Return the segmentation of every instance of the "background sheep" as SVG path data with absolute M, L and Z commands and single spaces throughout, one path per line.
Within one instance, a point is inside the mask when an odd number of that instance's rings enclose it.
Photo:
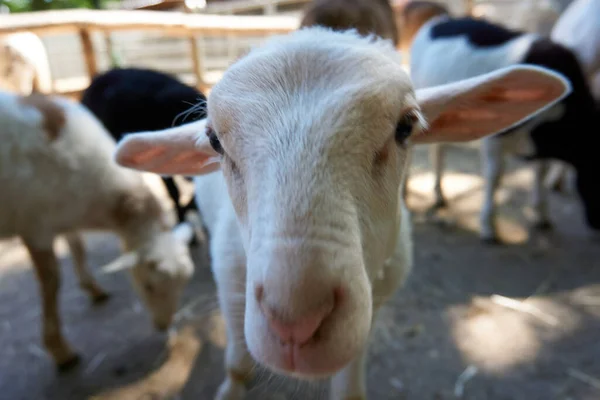
M 137 68 L 123 68 L 108 71 L 95 77 L 89 87 L 84 91 L 81 101 L 103 124 L 117 142 L 127 133 L 136 131 L 164 129 L 197 119 L 206 117 L 204 105 L 206 98 L 201 92 L 181 82 L 173 76 L 159 71 Z M 193 197 L 185 204 L 180 204 L 180 191 L 173 177 L 161 177 L 174 204 L 180 224 L 185 221 L 185 215 L 189 210 L 198 211 Z M 195 104 L 201 106 L 192 108 Z
M 114 141 L 92 114 L 82 106 L 62 98 L 35 94 L 25 97 L 0 91 L 0 136 L 2 144 L 0 154 L 0 239 L 19 235 L 29 252 L 40 284 L 43 309 L 43 342 L 59 368 L 63 370 L 75 365 L 80 359 L 64 338 L 57 303 L 60 280 L 59 265 L 52 246 L 56 235 L 65 234 L 74 260 L 75 270 L 81 285 L 95 302 L 101 302 L 108 296 L 97 284 L 88 270 L 83 243 L 77 232 L 84 230 L 110 230 L 120 235 L 125 253 L 106 268 L 110 271 L 126 268 L 131 270 L 134 286 L 152 313 L 155 326 L 162 330 L 167 328 L 176 309 L 181 291 L 193 273 L 193 265 L 185 242 L 191 236 L 183 230 L 181 239 L 171 232 L 164 210 L 139 173 L 120 167 L 113 161 Z
M 425 22 L 436 16 L 441 15 L 449 14 L 449 10 L 445 6 L 438 2 L 430 1 L 408 1 L 399 10 L 398 24 L 400 33 L 400 43 L 399 47 L 403 54 L 403 61 L 409 64 L 410 56 L 410 48 L 413 40 L 418 31 Z
M 313 0 L 305 10 L 300 26 L 304 27 L 317 25 L 339 30 L 355 29 L 362 35 L 374 34 L 386 39 L 390 39 L 397 46 L 399 39 L 394 12 L 388 0 Z
M 522 67 L 415 93 L 407 75 L 401 67 L 399 54 L 388 40 L 370 40 L 351 32 L 342 33 L 314 27 L 271 39 L 230 67 L 211 92 L 208 102 L 208 119 L 171 129 L 125 136 L 115 155 L 121 165 L 163 174 L 195 174 L 198 205 L 211 237 L 211 255 L 220 303 L 227 324 L 226 379 L 219 389 L 218 399 L 242 399 L 254 359 L 276 372 L 307 379 L 334 375 L 331 394 L 334 399 L 365 398 L 364 368 L 367 338 L 379 308 L 405 280 L 412 266 L 411 226 L 405 205 L 398 193 L 406 168 L 407 149 L 414 143 L 472 140 L 510 126 L 560 99 L 569 91 L 566 81 L 543 70 Z M 523 89 L 538 94 L 516 103 L 510 95 Z M 482 109 L 494 115 L 491 119 L 463 111 Z
M 576 0 L 570 4 L 560 17 L 553 28 L 550 36 L 553 41 L 567 47 L 576 55 L 587 78 L 596 102 L 600 104 L 600 0 Z M 575 177 L 573 169 L 563 163 L 554 166 L 547 179 L 547 184 L 550 188 L 572 192 L 575 187 Z
M 442 15 L 431 20 L 424 25 L 415 38 L 411 50 L 411 70 L 416 87 L 424 88 L 456 81 L 519 63 L 536 64 L 559 72 L 569 79 L 574 91 L 552 109 L 503 135 L 483 139 L 482 152 L 485 182 L 485 197 L 481 217 L 481 238 L 486 242 L 494 243 L 498 241 L 495 225 L 495 212 L 494 195 L 503 173 L 503 152 L 510 152 L 530 160 L 540 160 L 535 165 L 535 177 L 532 199 L 534 210 L 534 227 L 544 229 L 550 228 L 547 206 L 547 195 L 542 184 L 547 172 L 549 159 L 557 159 L 571 164 L 577 171 L 577 189 L 583 203 L 586 220 L 591 228 L 600 229 L 600 193 L 595 189 L 597 182 L 598 159 L 592 142 L 598 127 L 598 114 L 584 75 L 574 54 L 567 49 L 535 34 L 513 31 L 483 20 L 468 18 L 453 19 Z M 436 175 L 435 188 L 436 202 L 434 208 L 446 205 L 441 186 L 443 153 L 441 144 L 431 147 L 432 161 Z M 438 67 L 441 59 L 445 68 Z
M 25 95 L 31 94 L 33 92 L 52 93 L 52 80 L 47 52 L 43 43 L 39 37 L 33 33 L 29 32 L 21 32 L 0 37 L 0 90 L 13 91 Z

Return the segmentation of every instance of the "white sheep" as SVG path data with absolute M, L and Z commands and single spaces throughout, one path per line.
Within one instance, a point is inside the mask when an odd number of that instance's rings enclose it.
M 115 157 L 122 166 L 163 174 L 202 175 L 195 178 L 197 202 L 211 238 L 212 267 L 227 328 L 226 377 L 217 394 L 216 399 L 242 400 L 254 360 L 275 372 L 304 379 L 333 376 L 330 396 L 334 399 L 366 399 L 364 368 L 367 342 L 377 311 L 405 280 L 413 264 L 411 221 L 398 191 L 406 169 L 407 152 L 413 143 L 472 140 L 504 129 L 554 103 L 569 91 L 568 83 L 558 75 L 536 67 L 517 67 L 450 85 L 414 92 L 408 75 L 402 69 L 399 55 L 390 40 L 361 37 L 356 31 L 339 32 L 312 26 L 267 41 L 231 66 L 209 94 L 207 119 L 170 129 L 128 135 L 120 142 Z M 509 94 L 522 90 L 537 91 L 538 95 L 517 102 Z M 497 102 L 485 101 L 489 96 L 500 96 Z
M 41 39 L 35 34 L 31 32 L 19 32 L 0 37 L 0 90 L 12 91 L 23 95 L 27 95 L 33 92 L 50 93 L 53 91 L 53 87 L 48 56 L 44 45 Z
M 495 194 L 503 174 L 504 154 L 512 154 L 534 162 L 535 175 L 532 193 L 533 217 L 532 226 L 537 229 L 547 229 L 551 227 L 546 191 L 543 183 L 549 168 L 549 160 L 558 160 L 570 164 L 577 172 L 577 190 L 583 205 L 586 220 L 590 228 L 600 230 L 600 194 L 597 190 L 597 172 L 600 161 L 595 153 L 594 141 L 600 119 L 584 75 L 575 56 L 570 50 L 536 34 L 511 30 L 482 19 L 437 16 L 424 24 L 414 39 L 411 50 L 411 69 L 413 81 L 417 88 L 425 88 L 472 77 L 512 65 L 524 63 L 549 68 L 566 77 L 572 85 L 572 93 L 545 113 L 516 128 L 497 136 L 484 138 L 481 147 L 483 174 L 485 179 L 484 202 L 480 217 L 480 238 L 487 243 L 497 243 Z M 435 176 L 435 209 L 446 205 L 441 186 L 443 167 L 443 145 L 437 144 L 430 147 Z M 439 68 L 442 61 L 445 68 Z
M 188 228 L 183 227 L 174 234 L 156 195 L 152 192 L 140 173 L 117 165 L 112 158 L 116 143 L 96 118 L 83 106 L 63 98 L 34 94 L 26 97 L 6 92 L 0 92 L 0 239 L 19 236 L 30 254 L 41 288 L 43 311 L 43 337 L 45 345 L 60 371 L 73 367 L 79 359 L 63 336 L 57 302 L 60 279 L 58 262 L 53 249 L 53 242 L 56 236 L 64 234 L 70 247 L 80 285 L 87 291 L 94 302 L 105 300 L 108 296 L 98 285 L 88 270 L 82 241 L 77 232 L 84 230 L 103 230 L 112 231 L 120 235 L 125 253 L 105 268 L 110 271 L 128 268 L 132 274 L 134 286 L 152 313 L 155 326 L 162 330 L 168 327 L 176 309 L 181 292 L 193 272 L 193 264 L 185 241 L 192 239 Z

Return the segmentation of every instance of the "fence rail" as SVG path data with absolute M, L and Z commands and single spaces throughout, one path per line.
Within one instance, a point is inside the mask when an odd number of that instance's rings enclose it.
M 226 2 L 214 3 L 209 3 L 206 7 L 203 12 L 213 14 L 230 14 L 245 13 L 255 11 L 262 11 L 263 14 L 268 15 L 275 15 L 279 7 L 293 5 L 291 6 L 301 7 L 313 0 L 231 0 Z
M 285 16 L 248 16 L 193 14 L 181 12 L 165 11 L 125 10 L 59 10 L 12 14 L 1 16 L 0 35 L 23 31 L 30 31 L 40 34 L 56 33 L 80 29 L 87 30 L 92 29 L 108 31 L 125 30 L 158 29 L 168 34 L 177 35 L 188 35 L 192 33 L 213 34 L 264 34 L 285 33 L 297 28 L 299 22 L 296 18 Z
M 173 38 L 187 39 L 186 54 L 192 72 L 195 77 L 195 84 L 200 90 L 208 91 L 214 82 L 208 82 L 203 67 L 202 54 L 199 50 L 198 39 L 222 36 L 229 37 L 267 36 L 292 31 L 299 26 L 298 18 L 286 16 L 248 16 L 193 14 L 181 12 L 136 10 L 58 10 L 51 11 L 11 14 L 0 17 L 0 36 L 23 31 L 33 32 L 44 38 L 51 35 L 75 34 L 79 36 L 79 42 L 87 76 L 66 79 L 59 83 L 54 83 L 55 92 L 76 95 L 84 89 L 99 69 L 99 50 L 103 49 L 105 53 L 111 54 L 115 35 L 129 32 L 144 31 L 151 37 L 151 33 Z M 105 39 L 101 46 L 94 38 L 99 32 Z M 218 74 L 213 73 L 208 75 L 218 79 Z

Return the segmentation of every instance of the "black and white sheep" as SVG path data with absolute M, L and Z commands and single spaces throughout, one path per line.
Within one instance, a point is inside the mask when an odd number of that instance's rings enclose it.
M 422 88 L 449 83 L 491 72 L 507 66 L 521 64 L 533 64 L 553 70 L 567 77 L 572 86 L 572 93 L 558 104 L 540 115 L 515 128 L 495 137 L 484 138 L 482 144 L 482 158 L 485 181 L 485 198 L 481 216 L 481 239 L 488 242 L 496 242 L 494 195 L 502 177 L 504 152 L 516 154 L 528 160 L 535 160 L 535 180 L 533 190 L 534 226 L 547 229 L 550 225 L 547 207 L 547 194 L 543 184 L 550 160 L 560 160 L 572 165 L 577 172 L 576 187 L 583 204 L 586 220 L 590 227 L 596 230 L 600 229 L 600 193 L 597 189 L 598 183 L 597 174 L 600 167 L 600 159 L 597 154 L 598 140 L 599 115 L 582 69 L 575 55 L 567 48 L 537 34 L 514 31 L 482 19 L 437 16 L 424 24 L 414 39 L 411 50 L 411 73 L 416 87 Z M 431 158 L 434 165 L 436 180 L 435 186 L 436 206 L 441 206 L 445 204 L 441 186 L 443 153 L 441 145 L 433 145 L 431 149 Z M 526 101 L 527 97 L 536 93 L 524 91 L 514 93 L 515 101 Z

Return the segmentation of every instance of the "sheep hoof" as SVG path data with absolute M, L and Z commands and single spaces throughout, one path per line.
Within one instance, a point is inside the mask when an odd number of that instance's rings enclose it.
M 75 353 L 65 360 L 57 364 L 57 368 L 60 374 L 61 373 L 65 373 L 70 371 L 80 364 L 81 360 L 81 358 L 79 355 Z

